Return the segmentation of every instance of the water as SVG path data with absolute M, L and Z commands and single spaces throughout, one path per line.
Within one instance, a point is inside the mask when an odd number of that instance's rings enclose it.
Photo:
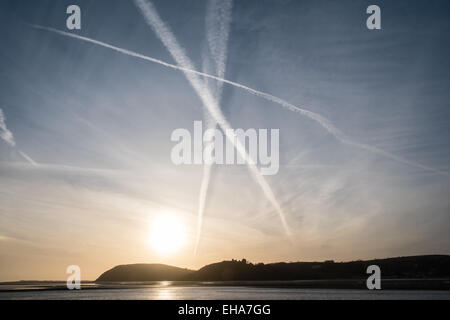
M 379 290 L 337 289 L 282 288 L 270 288 L 239 286 L 173 286 L 158 285 L 154 286 L 142 286 L 136 287 L 94 288 L 78 290 L 56 289 L 32 290 L 17 290 L 0 292 L 0 299 L 35 299 L 42 300 L 57 299 L 70 300 L 74 299 L 81 300 L 165 300 L 237 300 L 243 299 L 252 300 L 353 300 L 363 299 L 376 300 L 382 299 L 391 300 L 403 299 L 438 300 L 450 300 L 450 291 L 414 290 Z

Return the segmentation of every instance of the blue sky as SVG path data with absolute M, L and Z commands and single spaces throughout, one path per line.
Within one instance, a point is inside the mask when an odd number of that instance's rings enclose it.
M 448 232 L 450 225 L 450 143 L 449 4 L 445 1 L 376 1 L 381 8 L 382 30 L 367 30 L 365 10 L 372 1 L 233 1 L 225 78 L 273 95 L 323 116 L 355 142 L 384 150 L 390 154 L 433 169 L 428 171 L 339 141 L 316 122 L 225 83 L 220 106 L 233 128 L 280 128 L 280 173 L 266 178 L 278 200 L 294 233 L 292 241 L 287 240 L 278 216 L 244 166 L 213 166 L 201 242 L 197 256 L 192 253 L 202 166 L 175 166 L 170 160 L 172 130 L 193 127 L 193 121 L 204 119 L 202 104 L 183 73 L 81 41 L 30 27 L 31 23 L 66 31 L 66 6 L 74 4 L 81 6 L 82 30 L 72 32 L 175 64 L 173 59 L 132 1 L 3 1 L 0 5 L 0 104 L 7 129 L 13 134 L 15 146 L 0 140 L 0 280 L 64 278 L 65 266 L 78 263 L 91 280 L 107 268 L 120 263 L 160 262 L 195 268 L 217 260 L 246 257 L 249 261 L 342 260 L 417 254 L 450 253 Z M 205 58 L 207 1 L 153 1 L 155 7 L 199 71 Z M 153 216 L 166 211 L 176 212 L 188 228 L 189 240 L 181 254 L 160 257 L 145 243 Z M 25 160 L 20 151 L 31 157 L 38 167 Z

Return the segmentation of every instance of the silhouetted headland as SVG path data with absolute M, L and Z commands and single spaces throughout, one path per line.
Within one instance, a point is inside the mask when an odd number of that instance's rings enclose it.
M 103 273 L 96 281 L 101 282 L 118 282 L 153 281 L 172 280 L 170 281 L 184 280 L 195 271 L 162 264 L 132 264 L 128 265 L 119 265 Z
M 368 265 L 378 265 L 381 270 L 382 281 L 385 288 L 411 289 L 415 288 L 426 289 L 450 289 L 450 255 L 428 255 L 426 256 L 416 256 L 369 260 L 365 261 L 360 260 L 347 262 L 326 261 L 322 262 L 285 262 L 265 264 L 261 263 L 255 264 L 247 262 L 245 259 L 239 260 L 224 261 L 207 265 L 196 271 L 160 264 L 133 264 L 116 266 L 101 275 L 95 282 L 165 281 L 193 281 L 197 282 L 208 281 L 221 282 L 225 285 L 231 285 L 249 281 L 253 284 L 270 285 L 270 281 L 288 286 L 311 287 L 356 288 L 365 287 L 365 281 L 369 275 L 366 272 Z

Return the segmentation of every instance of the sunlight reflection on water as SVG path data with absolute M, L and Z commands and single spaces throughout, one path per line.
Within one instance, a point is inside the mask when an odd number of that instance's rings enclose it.
M 156 297 L 152 297 L 152 293 L 149 298 L 149 299 L 164 300 L 171 300 L 175 299 L 174 290 L 176 288 L 160 288 L 158 292 Z

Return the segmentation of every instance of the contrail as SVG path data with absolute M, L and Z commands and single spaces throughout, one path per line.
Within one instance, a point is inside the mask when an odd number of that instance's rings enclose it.
M 6 123 L 6 119 L 4 115 L 3 111 L 0 107 L 0 137 L 8 144 L 12 147 L 14 148 L 16 147 L 16 143 L 13 135 L 11 131 L 7 128 Z M 37 167 L 37 163 L 30 157 L 24 152 L 20 150 L 17 150 L 20 155 L 27 161 L 31 164 Z
M 259 97 L 278 104 L 291 111 L 299 113 L 317 122 L 337 139 L 343 143 L 369 151 L 373 153 L 381 155 L 404 164 L 442 175 L 450 176 L 450 173 L 446 172 L 399 157 L 381 149 L 367 145 L 361 144 L 350 139 L 332 124 L 329 120 L 318 114 L 308 110 L 301 108 L 289 103 L 282 99 L 264 92 L 259 91 L 238 83 L 209 74 L 197 71 L 193 68 L 191 69 L 171 64 L 158 59 L 153 58 L 103 42 L 89 38 L 47 27 L 36 25 L 30 25 L 34 28 L 53 32 L 65 36 L 74 38 L 98 45 L 107 48 L 111 49 L 124 54 L 155 63 L 174 69 L 195 75 L 216 80 L 247 91 Z
M 48 31 L 94 44 L 117 51 L 118 52 L 144 60 L 152 62 L 193 75 L 198 75 L 207 78 L 216 80 L 230 85 L 239 88 L 246 90 L 251 93 L 262 98 L 278 104 L 292 111 L 297 112 L 314 120 L 322 126 L 329 132 L 338 138 L 339 137 L 345 137 L 329 120 L 318 114 L 308 110 L 300 108 L 272 95 L 259 91 L 238 83 L 206 73 L 197 71 L 193 67 L 191 68 L 174 65 L 158 59 L 154 58 L 122 48 L 100 41 L 75 34 L 48 27 L 36 25 L 30 25 L 35 28 Z
M 6 124 L 6 120 L 2 109 L 0 107 L 0 136 L 4 141 L 10 145 L 10 146 L 15 147 L 15 142 L 14 137 L 11 131 L 7 128 Z
M 233 0 L 209 0 L 207 8 L 207 12 L 205 22 L 205 26 L 207 31 L 206 35 L 208 48 L 212 58 L 215 63 L 216 75 L 221 78 L 224 78 L 226 66 L 227 54 L 227 48 L 231 19 L 231 15 L 233 4 Z M 222 82 L 217 82 L 217 96 L 220 101 L 222 91 Z
M 189 70 L 193 70 L 194 68 L 192 63 L 185 53 L 183 48 L 179 45 L 171 31 L 160 18 L 156 10 L 150 2 L 142 0 L 135 0 L 136 4 L 141 11 L 146 21 L 152 28 L 171 54 L 177 63 L 185 69 Z M 196 73 L 184 72 L 185 75 L 194 89 L 211 115 L 221 128 L 227 137 L 239 153 L 245 159 L 250 159 L 244 146 L 237 138 L 236 140 L 230 125 L 224 116 L 219 106 L 206 85 L 206 84 Z M 250 161 L 246 161 L 247 164 L 253 177 L 262 189 L 266 197 L 279 214 L 281 221 L 287 235 L 291 235 L 284 213 L 275 196 L 272 190 L 264 178 L 259 172 L 255 164 Z
M 207 33 L 206 35 L 208 47 L 204 52 L 203 67 L 202 71 L 206 73 L 211 73 L 208 66 L 210 66 L 208 57 L 212 58 L 215 65 L 215 73 L 218 77 L 223 78 L 225 74 L 227 54 L 227 45 L 231 20 L 232 0 L 210 0 L 208 3 L 205 24 Z M 212 167 L 212 163 L 205 163 L 203 167 L 203 171 L 199 194 L 198 204 L 197 227 L 196 237 L 194 249 L 194 254 L 197 254 L 198 248 L 200 241 L 207 196 L 209 187 Z M 217 104 L 220 105 L 222 93 L 223 82 L 208 82 L 205 77 L 206 84 L 212 92 Z M 204 108 L 204 117 L 207 124 L 207 129 L 215 129 L 217 124 L 215 120 L 211 118 Z M 208 143 L 212 143 L 210 140 Z
M 20 150 L 18 150 L 18 153 L 26 160 L 31 164 L 34 166 L 38 166 L 38 163 L 35 161 L 28 155 L 24 152 Z

